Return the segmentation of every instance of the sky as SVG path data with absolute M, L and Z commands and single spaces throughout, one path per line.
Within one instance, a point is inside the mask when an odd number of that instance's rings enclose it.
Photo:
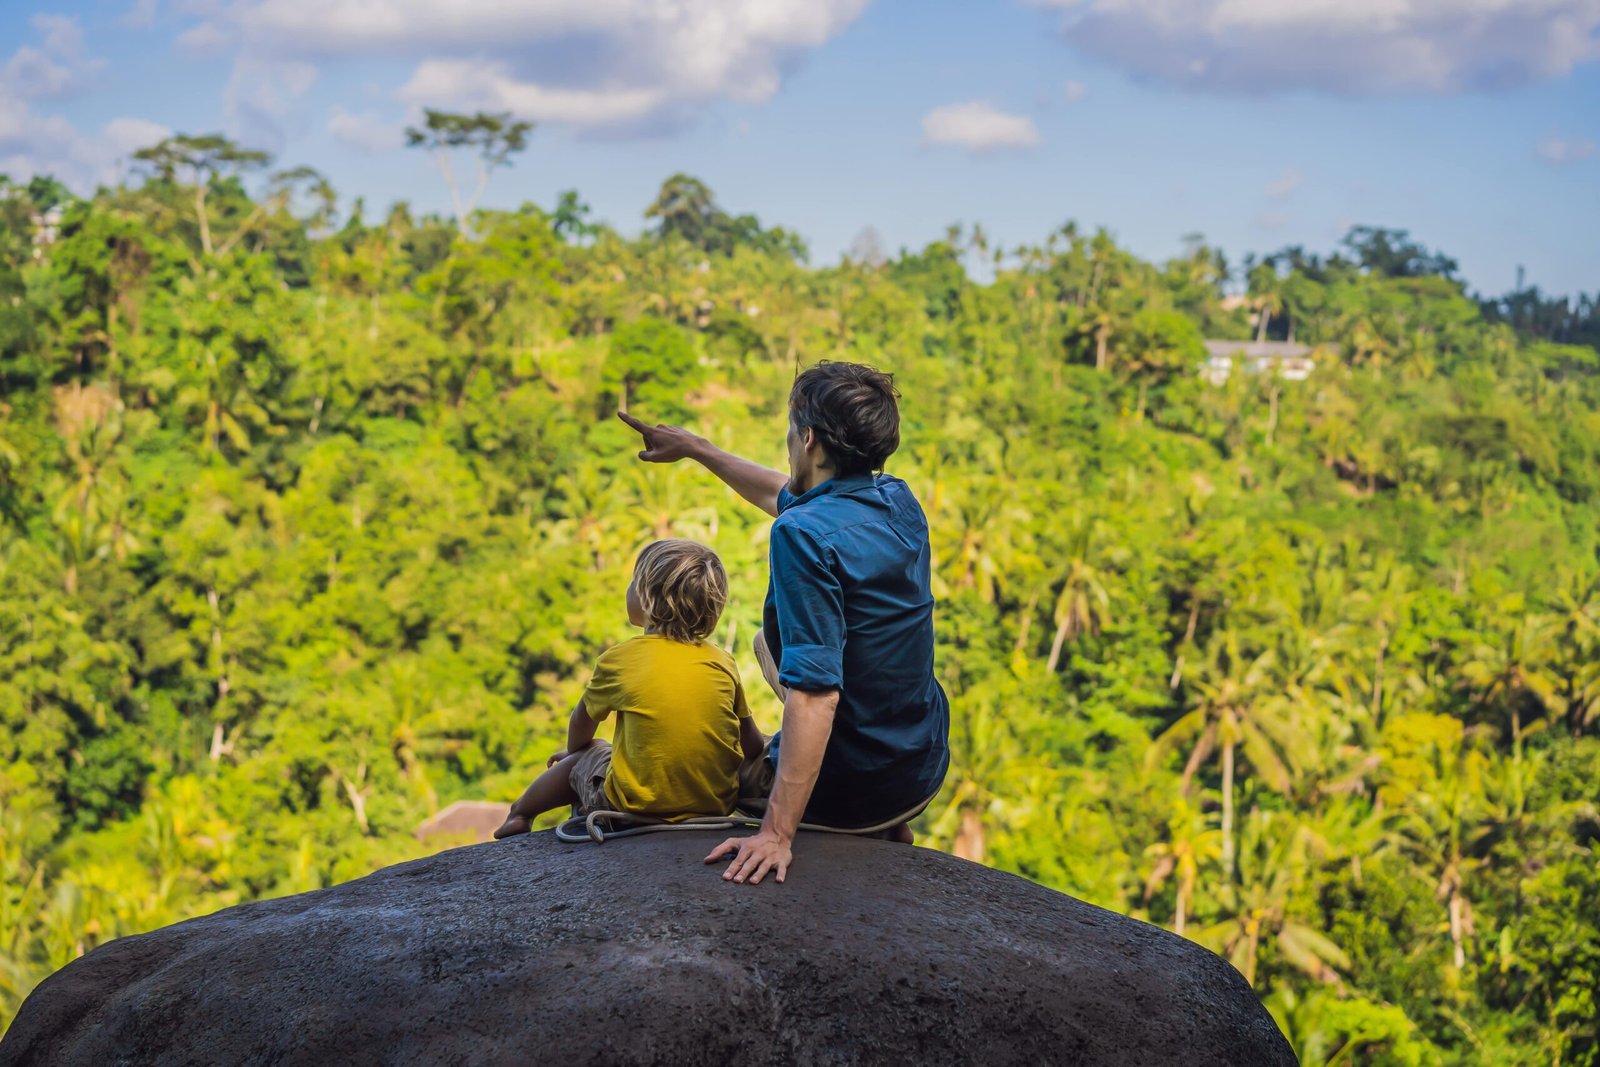
M 598 218 L 633 234 L 662 180 L 680 170 L 706 180 L 726 209 L 801 233 L 816 263 L 834 262 L 868 226 L 889 252 L 938 239 L 950 223 L 980 224 L 998 246 L 1034 245 L 1067 221 L 1106 229 L 1134 252 L 1157 261 L 1179 253 L 1188 234 L 1200 234 L 1234 258 L 1293 245 L 1329 252 L 1352 224 L 1391 226 L 1457 259 L 1470 286 L 1485 293 L 1511 289 L 1518 275 L 1552 293 L 1600 292 L 1600 0 L 451 0 L 0 0 L 0 175 L 54 174 L 79 191 L 130 178 L 130 153 L 171 133 L 222 133 L 273 154 L 279 167 L 312 165 L 374 213 L 403 198 L 420 211 L 447 211 L 450 196 L 433 159 L 403 141 L 423 109 L 508 112 L 537 124 L 528 149 L 490 179 L 482 206 L 553 205 L 560 191 L 576 188 Z

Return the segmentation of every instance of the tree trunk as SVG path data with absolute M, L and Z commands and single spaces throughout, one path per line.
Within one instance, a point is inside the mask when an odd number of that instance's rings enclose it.
M 963 810 L 960 827 L 952 847 L 952 854 L 960 858 L 979 863 L 984 863 L 986 855 L 986 835 L 981 817 L 976 811 Z
M 470 237 L 466 213 L 463 207 L 459 188 L 447 155 L 441 147 L 435 153 L 438 164 L 445 179 L 451 195 L 453 209 L 458 225 L 458 231 L 464 236 Z
M 1234 847 L 1233 834 L 1234 812 L 1233 807 L 1234 755 L 1234 742 L 1230 740 L 1224 743 L 1222 755 L 1223 780 L 1222 785 L 1222 858 L 1225 880 L 1231 884 L 1233 876 Z
M 1388 642 L 1387 634 L 1384 634 L 1380 640 L 1376 654 L 1374 675 L 1373 694 L 1372 698 L 1373 706 L 1374 723 L 1381 727 L 1382 721 L 1382 683 L 1385 653 Z
M 1278 417 L 1279 385 L 1274 381 L 1269 394 L 1269 419 L 1266 432 L 1265 443 L 1269 448 L 1273 444 Z
M 1106 357 L 1109 328 L 1101 327 L 1096 334 L 1096 370 L 1103 373 L 1106 369 Z
M 1054 638 L 1048 660 L 1047 671 L 1053 674 L 1056 670 L 1059 663 L 1065 640 L 1069 623 L 1068 619 L 1064 619 L 1058 627 Z
M 207 191 L 204 184 L 197 181 L 195 199 L 197 216 L 203 252 L 206 258 L 211 258 L 213 250 L 206 208 Z
M 357 789 L 354 783 L 341 775 L 340 779 L 352 806 L 353 812 L 359 827 L 363 835 L 369 834 L 370 830 L 365 808 L 365 791 Z M 364 771 L 364 767 L 360 770 Z
M 1031 593 L 1028 601 L 1023 610 L 1017 638 L 1014 647 L 1014 652 L 1021 653 L 1026 649 L 1034 613 L 1036 609 L 1039 595 L 1037 590 Z
M 1454 965 L 1458 970 L 1464 967 L 1464 951 L 1462 941 L 1462 910 L 1459 889 L 1453 887 L 1449 897 L 1448 908 L 1450 932 L 1453 946 L 1453 953 Z
M 1270 316 L 1264 303 L 1259 309 L 1257 334 L 1256 339 L 1257 343 L 1264 342 L 1268 323 Z
M 1199 606 L 1198 596 L 1192 589 L 1190 593 L 1191 603 L 1188 621 L 1183 642 L 1192 642 L 1196 631 Z M 1176 658 L 1173 671 L 1169 681 L 1169 689 L 1176 689 L 1181 683 L 1185 659 L 1181 651 Z

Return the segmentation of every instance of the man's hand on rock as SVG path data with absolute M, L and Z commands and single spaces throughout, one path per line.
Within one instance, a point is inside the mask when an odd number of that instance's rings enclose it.
M 729 838 L 714 849 L 705 859 L 706 864 L 717 862 L 731 852 L 736 854 L 723 874 L 723 879 L 741 883 L 758 884 L 769 871 L 775 871 L 775 879 L 779 884 L 783 882 L 792 859 L 791 841 L 764 827 L 755 836 Z
M 623 412 L 618 412 L 618 418 L 642 435 L 644 447 L 638 454 L 640 459 L 649 462 L 668 463 L 693 456 L 696 447 L 703 442 L 700 437 L 681 428 L 659 424 L 651 426 Z

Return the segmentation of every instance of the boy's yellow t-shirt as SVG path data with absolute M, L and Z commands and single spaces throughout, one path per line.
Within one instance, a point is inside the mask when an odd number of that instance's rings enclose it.
M 585 712 L 598 722 L 616 713 L 612 760 L 604 788 L 608 798 L 620 811 L 662 817 L 730 814 L 737 799 L 739 767 L 741 763 L 740 720 L 750 715 L 733 658 L 725 650 L 707 643 L 688 644 L 658 635 L 639 635 L 601 654 L 584 695 Z

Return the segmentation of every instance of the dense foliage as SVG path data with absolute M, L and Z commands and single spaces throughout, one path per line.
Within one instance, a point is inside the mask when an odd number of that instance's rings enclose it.
M 1307 1064 L 1600 1063 L 1600 808 L 1600 363 L 1594 350 L 1517 332 L 1465 293 L 1450 262 L 1385 231 L 1361 231 L 1327 260 L 1291 251 L 1250 264 L 1247 294 L 1227 296 L 1228 265 L 1205 245 L 1158 266 L 1068 225 L 1039 246 L 999 252 L 962 230 L 919 251 L 808 268 L 798 239 L 722 210 L 702 183 L 676 175 L 650 210 L 655 229 L 635 241 L 589 222 L 582 201 L 473 215 L 470 228 L 396 209 L 334 228 L 314 174 L 294 171 L 253 201 L 225 157 L 190 175 L 157 153 L 149 180 L 44 214 L 59 186 L 4 187 L 0 204 L 0 1022 L 43 976 L 101 941 L 250 899 L 320 887 L 432 849 L 411 836 L 420 820 L 457 798 L 509 800 L 542 764 L 598 650 L 628 634 L 621 597 L 634 551 L 668 533 L 707 540 L 727 559 L 734 593 L 718 638 L 739 656 L 765 727 L 778 717 L 747 652 L 764 590 L 766 521 L 696 467 L 643 465 L 613 410 L 688 423 L 720 444 L 781 467 L 787 382 L 817 358 L 866 360 L 898 374 L 906 443 L 889 467 L 917 489 L 934 529 L 941 676 L 953 699 L 954 764 L 944 794 L 916 827 L 922 840 L 1174 929 L 1223 953 L 1253 982 Z M 1201 379 L 1202 338 L 1260 336 L 1317 344 L 1315 372 L 1303 383 L 1237 368 L 1223 386 Z

